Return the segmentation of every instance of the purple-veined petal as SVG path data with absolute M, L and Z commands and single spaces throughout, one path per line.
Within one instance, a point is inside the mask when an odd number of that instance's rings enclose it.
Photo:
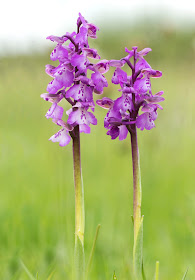
M 119 139 L 120 141 L 126 139 L 126 138 L 128 134 L 128 130 L 126 126 L 125 125 L 121 125 L 120 127 L 119 125 Z
M 108 131 L 107 134 L 108 135 L 110 135 L 112 140 L 116 139 L 119 135 L 119 128 L 116 126 L 110 126 Z
M 109 63 L 110 66 L 113 67 L 123 67 L 125 63 L 125 61 L 119 60 L 110 60 Z
M 102 60 L 98 62 L 99 63 L 94 64 L 94 68 L 96 72 L 97 71 L 103 74 L 107 72 L 109 69 L 109 61 L 107 60 Z
M 157 70 L 154 70 L 150 68 L 145 68 L 147 69 L 142 69 L 142 73 L 149 77 L 157 78 L 162 76 L 162 72 Z
M 58 103 L 53 103 L 49 110 L 48 111 L 45 116 L 46 116 L 47 120 L 49 118 L 60 119 L 62 118 L 64 109 L 61 107 L 56 104 Z
M 94 59 L 100 59 L 100 58 L 99 54 L 98 54 L 96 49 L 88 48 L 83 48 L 83 53 L 84 51 L 85 56 L 87 56 Z
M 61 88 L 62 90 L 63 85 L 62 82 L 57 80 L 58 79 L 54 79 L 48 84 L 47 89 L 47 91 L 51 94 L 56 94 Z
M 48 101 L 52 103 L 59 103 L 63 97 L 64 97 L 62 93 L 58 94 L 54 94 L 44 93 L 42 95 L 41 93 L 41 98 L 42 98 L 46 101 Z
M 94 85 L 94 92 L 97 94 L 101 94 L 103 92 L 103 88 L 108 86 L 107 80 L 106 79 L 101 73 L 97 72 L 96 72 L 92 74 L 91 77 L 92 80 Z
M 150 48 L 144 48 L 144 49 L 138 52 L 138 56 L 141 57 L 145 56 L 146 55 L 151 51 L 153 50 Z
M 154 126 L 155 128 L 154 120 L 156 120 L 157 116 L 157 112 L 155 111 L 151 112 L 148 112 L 144 113 L 141 115 L 137 117 L 136 122 L 136 126 L 141 129 L 139 130 L 144 130 L 144 128 L 147 130 L 149 130 L 153 128 Z
M 74 54 L 72 57 L 71 62 L 71 64 L 75 67 L 76 67 L 80 70 L 84 70 L 86 69 L 86 65 L 87 61 L 85 56 L 83 55 Z
M 68 52 L 63 46 L 59 45 L 57 45 L 52 52 L 50 56 L 50 59 L 53 61 L 60 60 L 58 61 L 63 62 L 67 60 L 68 58 Z
M 63 44 L 65 41 L 63 37 L 53 36 L 55 35 L 51 35 L 46 38 L 47 39 L 48 39 L 54 42 L 56 42 L 60 44 Z
M 105 109 L 109 109 L 113 106 L 114 102 L 112 99 L 105 97 L 100 100 L 98 100 L 96 101 L 97 105 L 98 105 L 103 108 Z
M 49 140 L 51 140 L 53 142 L 59 142 L 59 145 L 63 147 L 64 146 L 68 145 L 71 140 L 71 138 L 68 132 L 63 128 L 54 135 L 49 138 Z
M 123 113 L 124 113 L 129 110 L 130 111 L 132 111 L 134 108 L 132 100 L 130 96 L 125 94 L 119 98 L 115 100 L 113 108 L 113 110 L 120 111 Z
M 59 71 L 55 73 L 55 78 L 58 82 L 62 84 L 62 86 L 67 87 L 71 86 L 73 82 L 74 77 L 73 73 L 68 70 L 64 69 L 62 70 L 60 69 Z
M 74 100 L 78 101 L 78 100 L 91 102 L 93 100 L 92 91 L 93 93 L 93 88 L 82 83 L 78 84 L 76 84 L 71 87 L 66 93 L 66 97 L 68 98 L 70 97 L 74 98 Z
M 127 73 L 121 69 L 120 68 L 116 68 L 112 77 L 112 83 L 117 84 L 119 84 L 121 81 L 122 83 L 127 81 Z
M 82 132 L 88 134 L 89 134 L 91 130 L 89 126 L 85 124 L 80 124 L 79 126 L 79 130 L 81 134 Z

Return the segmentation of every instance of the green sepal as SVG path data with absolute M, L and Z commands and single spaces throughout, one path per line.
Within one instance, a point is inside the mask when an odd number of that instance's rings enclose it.
M 186 270 L 182 279 L 183 280 L 185 280 L 188 272 L 188 267 L 187 270 Z
M 134 269 L 136 280 L 139 280 L 144 279 L 143 276 L 143 272 L 142 274 L 143 268 L 143 220 L 144 216 L 142 216 L 141 219 L 139 229 L 137 236 L 135 247 L 134 256 Z
M 75 249 L 75 280 L 84 280 L 85 276 L 85 262 L 84 251 L 84 247 L 79 237 L 80 236 L 76 236 Z

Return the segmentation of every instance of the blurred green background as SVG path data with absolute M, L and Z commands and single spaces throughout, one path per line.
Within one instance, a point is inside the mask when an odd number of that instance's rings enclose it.
M 33 53 L 27 56 L 9 56 L 0 59 L 0 86 L 1 96 L 0 109 L 1 115 L 0 152 L 0 175 L 1 179 L 0 194 L 0 279 L 30 279 L 20 264 L 21 259 L 35 277 L 37 271 L 40 279 L 44 280 L 54 271 L 53 280 L 71 279 L 74 244 L 74 196 L 72 152 L 71 144 L 63 148 L 47 140 L 59 129 L 52 122 L 44 117 L 50 105 L 38 96 L 44 92 L 50 79 L 44 72 L 44 65 L 50 63 L 49 55 L 51 50 L 47 50 L 44 54 Z M 98 49 L 102 59 L 118 59 L 125 55 L 124 48 L 136 45 L 141 49 L 150 46 L 153 50 L 146 58 L 153 68 L 163 71 L 163 78 L 151 80 L 153 92 L 164 90 L 166 100 L 156 122 L 156 128 L 149 131 L 139 132 L 138 137 L 140 153 L 143 192 L 144 236 L 144 260 L 147 279 L 153 279 L 156 259 L 160 261 L 160 279 L 172 280 L 181 279 L 187 267 L 189 267 L 188 280 L 195 280 L 195 228 L 194 155 L 195 131 L 194 127 L 195 109 L 195 32 L 176 29 L 170 26 L 159 26 L 152 24 L 145 24 L 128 29 L 122 26 L 114 30 L 100 30 L 97 41 L 92 41 L 92 45 Z M 100 233 L 95 253 L 90 279 L 111 280 L 114 270 L 118 280 L 131 279 L 132 267 L 133 226 L 131 220 L 132 210 L 132 172 L 130 139 L 111 141 L 103 126 L 103 121 L 106 111 L 99 107 L 95 110 L 99 125 L 91 127 L 91 135 L 81 135 L 82 166 L 85 191 L 86 222 L 85 245 L 87 262 L 89 256 L 97 224 L 101 224 Z M 109 88 L 105 90 L 104 96 L 118 97 L 117 86 L 113 86 L 110 81 L 113 69 L 106 76 L 109 81 Z M 68 109 L 67 103 L 64 108 Z

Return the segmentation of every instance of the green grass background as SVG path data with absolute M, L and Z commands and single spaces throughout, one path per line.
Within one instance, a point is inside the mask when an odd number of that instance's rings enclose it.
M 0 279 L 24 280 L 29 279 L 19 262 L 20 258 L 35 277 L 38 271 L 39 279 L 44 280 L 54 271 L 53 280 L 72 279 L 72 270 L 74 239 L 74 196 L 72 152 L 71 145 L 62 148 L 47 139 L 59 129 L 44 116 L 50 105 L 39 97 L 45 90 L 50 78 L 44 73 L 44 65 L 50 63 L 48 50 L 44 55 L 33 53 L 27 56 L 8 56 L 0 59 L 0 206 Z M 144 257 L 147 279 L 153 279 L 156 259 L 160 261 L 160 280 L 180 280 L 187 267 L 189 267 L 188 280 L 195 280 L 195 199 L 194 182 L 195 166 L 194 162 L 195 152 L 195 109 L 195 33 L 191 31 L 180 31 L 170 27 L 160 27 L 151 25 L 147 27 L 141 26 L 128 30 L 123 28 L 99 32 L 99 38 L 91 44 L 98 49 L 102 57 L 107 59 L 120 58 L 125 55 L 124 48 L 138 44 L 139 48 L 150 47 L 154 50 L 146 58 L 153 68 L 163 71 L 163 78 L 152 80 L 153 93 L 164 89 L 166 100 L 156 122 L 156 128 L 149 131 L 139 132 L 138 137 L 140 151 L 143 193 L 144 235 Z M 111 141 L 102 125 L 106 111 L 101 108 L 95 108 L 99 126 L 91 127 L 91 135 L 81 135 L 82 166 L 85 191 L 86 223 L 85 244 L 86 262 L 88 259 L 97 224 L 101 224 L 100 233 L 95 253 L 90 279 L 111 280 L 114 270 L 118 280 L 131 279 L 132 268 L 133 227 L 131 222 L 132 208 L 132 175 L 130 139 Z M 107 76 L 110 86 L 103 95 L 118 98 L 117 87 L 112 85 L 110 81 L 113 70 Z M 52 42 L 47 45 L 53 47 Z

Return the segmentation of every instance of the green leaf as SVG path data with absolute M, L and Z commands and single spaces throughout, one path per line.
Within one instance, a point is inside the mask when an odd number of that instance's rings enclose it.
M 53 270 L 48 277 L 47 280 L 51 280 L 52 276 L 53 277 L 55 270 Z
M 99 232 L 100 226 L 102 225 L 98 224 L 98 226 L 97 226 L 95 235 L 91 251 L 88 264 L 87 267 L 86 275 L 86 279 L 88 279 L 88 277 L 91 267 L 94 254 L 97 240 Z
M 29 279 L 34 280 L 36 280 L 36 278 L 34 278 L 34 277 L 25 265 L 21 259 L 20 261 L 21 265 L 23 269 L 24 269 L 27 274 L 29 278 Z
M 142 263 L 142 279 L 145 280 L 146 280 L 146 278 L 144 269 L 143 260 Z
M 117 280 L 117 278 L 115 274 L 115 271 L 113 275 L 113 280 Z
M 134 257 L 134 270 L 136 279 L 144 279 L 143 276 L 143 257 L 143 220 L 144 216 L 143 215 L 140 222 L 140 226 L 139 229 L 135 246 Z
M 80 239 L 79 236 L 76 236 L 75 251 L 75 279 L 78 280 L 84 280 L 85 272 L 85 264 L 84 249 L 83 244 Z
M 187 270 L 186 270 L 182 279 L 183 280 L 185 280 L 187 275 L 188 269 L 187 267 Z
M 155 280 L 158 280 L 159 278 L 159 261 L 156 261 L 156 265 L 155 276 Z

